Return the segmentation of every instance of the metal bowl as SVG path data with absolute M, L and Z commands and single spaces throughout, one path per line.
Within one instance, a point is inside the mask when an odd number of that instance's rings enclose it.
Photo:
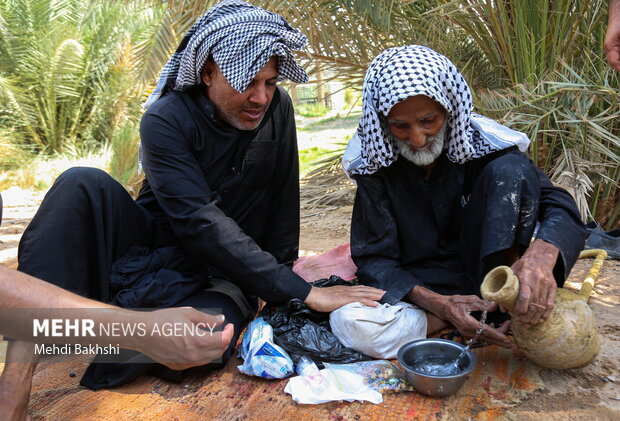
M 457 374 L 449 375 L 435 375 L 422 373 L 416 362 L 430 357 L 435 360 L 447 364 L 453 364 L 466 346 L 449 340 L 429 338 L 410 342 L 401 347 L 397 354 L 398 361 L 405 371 L 408 379 L 412 386 L 419 392 L 429 396 L 447 396 L 455 393 L 462 387 L 467 375 L 475 368 L 477 360 L 475 354 L 468 349 L 459 362 Z

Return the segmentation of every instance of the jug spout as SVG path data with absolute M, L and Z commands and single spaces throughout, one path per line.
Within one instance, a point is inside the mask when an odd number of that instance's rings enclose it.
M 481 294 L 484 299 L 497 302 L 510 312 L 513 310 L 517 300 L 519 291 L 519 280 L 509 266 L 498 266 L 489 272 L 485 277 L 481 287 Z

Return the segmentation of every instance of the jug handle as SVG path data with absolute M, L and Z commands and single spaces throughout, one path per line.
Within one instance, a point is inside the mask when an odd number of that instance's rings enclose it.
M 587 302 L 597 279 L 601 268 L 607 255 L 607 251 L 600 249 L 588 249 L 580 252 L 579 258 L 596 257 L 586 277 L 583 282 L 578 294 L 583 300 Z

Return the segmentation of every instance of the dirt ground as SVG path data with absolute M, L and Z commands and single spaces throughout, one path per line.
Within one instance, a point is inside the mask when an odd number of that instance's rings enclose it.
M 503 420 L 620 420 L 620 262 L 616 260 L 606 260 L 589 302 L 596 316 L 601 342 L 601 352 L 594 362 L 584 368 L 559 371 L 540 369 L 540 376 L 544 383 L 544 390 L 526 396 L 502 416 Z M 302 207 L 300 254 L 305 255 L 321 253 L 348 241 L 351 205 L 322 207 Z M 43 194 L 39 192 L 25 191 L 16 188 L 2 192 L 5 204 L 2 226 L 0 228 L 0 264 L 10 267 L 16 267 L 17 247 L 21 234 L 34 214 Z M 577 289 L 592 263 L 592 259 L 579 260 L 571 275 L 567 287 Z M 458 419 L 458 413 L 447 418 Z

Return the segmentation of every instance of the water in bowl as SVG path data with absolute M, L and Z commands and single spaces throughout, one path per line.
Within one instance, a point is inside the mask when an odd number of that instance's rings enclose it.
M 441 376 L 451 376 L 460 373 L 464 368 L 462 365 L 463 359 L 472 344 L 482 332 L 487 315 L 487 309 L 486 311 L 487 302 L 484 300 L 484 308 L 479 322 L 479 326 L 474 337 L 468 340 L 465 347 L 456 359 L 448 358 L 444 356 L 428 356 L 422 357 L 413 362 L 414 371 L 424 375 Z
M 416 372 L 424 375 L 437 376 L 450 376 L 455 375 L 462 371 L 462 367 L 455 363 L 454 359 L 449 359 L 443 356 L 425 356 L 414 361 L 413 368 Z

